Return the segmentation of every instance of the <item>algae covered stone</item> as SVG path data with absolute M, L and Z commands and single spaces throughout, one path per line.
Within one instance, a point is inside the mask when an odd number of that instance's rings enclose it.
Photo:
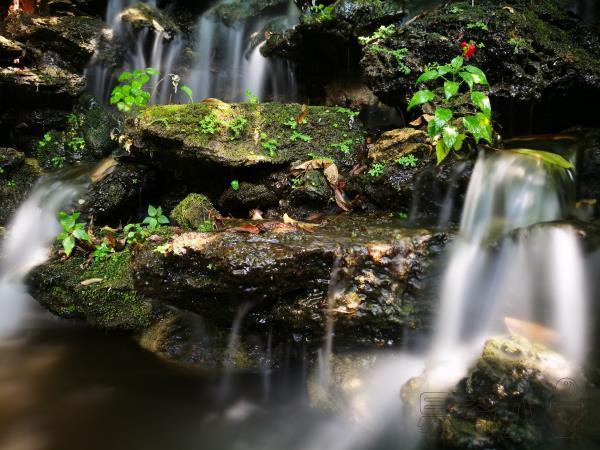
M 212 227 L 216 217 L 221 216 L 207 197 L 201 194 L 191 193 L 175 207 L 170 216 L 177 224 L 183 228 L 196 230 L 207 225 L 207 223 Z
M 305 161 L 320 156 L 332 159 L 341 170 L 348 170 L 356 163 L 364 145 L 362 125 L 347 110 L 331 107 L 303 107 L 298 104 L 265 103 L 256 105 L 250 104 L 229 104 L 218 101 L 212 101 L 197 104 L 153 106 L 142 111 L 137 119 L 126 122 L 125 133 L 131 138 L 132 144 L 130 151 L 134 156 L 155 161 L 169 161 L 173 168 L 194 166 L 199 167 L 208 165 L 229 168 L 287 165 L 296 161 Z M 343 153 L 335 146 L 346 142 L 349 151 Z M 305 120 L 298 124 L 298 118 L 302 115 Z

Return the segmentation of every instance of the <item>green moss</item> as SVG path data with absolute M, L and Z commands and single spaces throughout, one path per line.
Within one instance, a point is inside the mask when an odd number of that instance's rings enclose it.
M 175 207 L 170 216 L 177 224 L 183 228 L 193 229 L 197 229 L 205 225 L 207 222 L 214 223 L 214 218 L 218 216 L 219 212 L 214 207 L 208 198 L 201 194 L 190 194 Z
M 81 268 L 86 262 L 79 254 L 64 262 L 54 261 L 36 270 L 33 275 L 34 295 L 37 300 L 57 315 L 71 319 L 78 318 L 87 320 L 90 324 L 103 328 L 133 330 L 142 329 L 149 325 L 154 314 L 151 302 L 135 290 L 130 269 L 131 255 L 128 250 L 114 255 L 106 261 L 93 262 L 86 270 Z M 93 279 L 97 281 L 89 284 L 81 282 Z
M 238 104 L 219 103 L 157 106 L 146 108 L 139 116 L 139 125 L 129 122 L 127 132 L 135 137 L 134 141 L 140 152 L 150 152 L 155 155 L 176 155 L 183 158 L 206 160 L 229 166 L 247 166 L 261 163 L 286 164 L 294 161 L 310 159 L 309 153 L 319 152 L 332 159 L 340 166 L 351 167 L 356 161 L 357 155 L 363 147 L 363 132 L 359 122 L 334 108 L 320 107 L 308 107 L 305 123 L 297 125 L 296 130 L 290 129 L 289 122 L 298 118 L 303 108 L 298 104 L 267 103 L 258 105 Z M 202 132 L 199 123 L 208 117 L 214 117 L 220 125 L 211 133 Z M 244 131 L 237 139 L 231 140 L 230 124 L 235 124 L 242 117 L 246 122 Z M 272 153 L 264 148 L 262 135 L 277 142 L 277 149 Z M 343 154 L 331 146 L 340 142 L 351 142 L 348 154 Z M 293 131 L 311 137 L 311 140 L 293 139 Z

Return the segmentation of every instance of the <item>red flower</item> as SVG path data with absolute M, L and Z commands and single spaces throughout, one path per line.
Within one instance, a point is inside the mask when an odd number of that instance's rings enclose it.
M 468 59 L 473 56 L 476 50 L 476 47 L 474 43 L 468 43 L 464 41 L 460 44 L 463 51 L 464 56 L 467 60 Z

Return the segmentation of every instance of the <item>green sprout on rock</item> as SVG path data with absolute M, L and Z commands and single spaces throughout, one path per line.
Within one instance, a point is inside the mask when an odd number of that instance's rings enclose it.
M 153 231 L 157 229 L 162 225 L 169 224 L 169 219 L 162 213 L 162 209 L 160 206 L 156 208 L 150 204 L 147 211 L 148 216 L 144 219 L 143 224 L 147 225 L 149 230 Z
M 57 240 L 61 241 L 66 256 L 69 257 L 75 247 L 77 241 L 91 242 L 89 236 L 86 231 L 84 223 L 77 222 L 80 216 L 80 212 L 75 212 L 70 215 L 63 211 L 58 214 L 59 223 L 63 230 L 58 236 Z

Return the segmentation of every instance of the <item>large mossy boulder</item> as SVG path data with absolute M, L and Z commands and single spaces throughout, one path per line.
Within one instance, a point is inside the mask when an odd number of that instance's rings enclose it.
M 444 64 L 461 53 L 460 42 L 472 40 L 481 45 L 469 62 L 485 72 L 489 81 L 493 106 L 502 114 L 495 118 L 505 127 L 505 132 L 528 132 L 531 128 L 540 130 L 559 129 L 570 125 L 597 123 L 597 117 L 591 106 L 600 99 L 600 43 L 597 31 L 558 5 L 555 0 L 547 0 L 532 2 L 510 1 L 500 3 L 490 0 L 481 0 L 472 5 L 470 1 L 462 1 L 445 4 L 422 15 L 404 26 L 397 26 L 395 33 L 389 37 L 372 41 L 363 48 L 362 73 L 375 94 L 387 104 L 405 107 L 415 90 L 414 83 L 427 65 L 434 63 Z M 574 98 L 586 99 L 585 105 L 580 101 L 576 107 L 569 106 Z M 404 51 L 400 65 L 392 52 Z M 515 103 L 525 112 L 515 111 Z M 532 114 L 529 105 L 535 107 Z
M 302 106 L 298 104 L 267 103 L 254 105 L 250 104 L 231 104 L 215 101 L 198 104 L 155 106 L 143 110 L 137 118 L 126 123 L 125 132 L 131 140 L 130 152 L 135 156 L 156 161 L 170 161 L 176 166 L 211 166 L 219 168 L 243 168 L 259 166 L 285 166 L 293 162 L 310 160 L 314 155 L 332 159 L 341 170 L 349 170 L 356 162 L 364 145 L 363 129 L 359 122 L 349 117 L 349 113 L 333 107 L 306 107 L 305 123 L 298 124 L 297 119 L 302 113 Z M 335 146 L 347 142 L 349 150 L 343 153 Z
M 77 254 L 64 262 L 56 258 L 34 270 L 30 275 L 29 283 L 34 287 L 32 293 L 36 300 L 53 313 L 64 318 L 85 320 L 92 325 L 106 329 L 141 330 L 150 325 L 155 313 L 152 302 L 134 288 L 131 267 L 132 255 L 128 250 L 114 255 L 105 261 L 88 261 Z

